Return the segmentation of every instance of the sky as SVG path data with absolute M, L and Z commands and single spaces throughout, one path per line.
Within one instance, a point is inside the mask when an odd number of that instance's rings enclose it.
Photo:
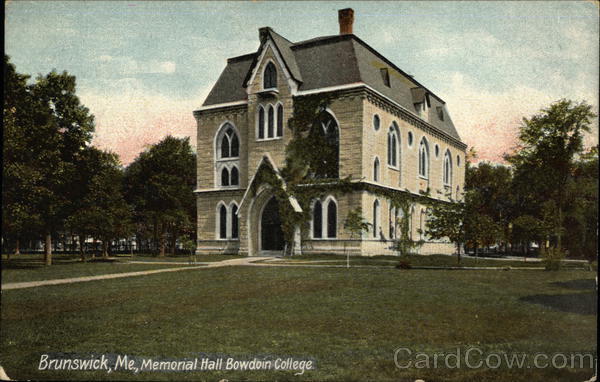
M 92 1 L 11 1 L 5 4 L 5 50 L 20 73 L 36 75 L 65 70 L 77 78 L 77 94 L 95 117 L 96 128 L 93 144 L 117 152 L 124 164 L 130 163 L 144 148 L 169 134 L 179 137 L 189 136 L 195 147 L 196 127 L 192 112 L 200 106 L 226 64 L 226 58 L 254 52 L 259 46 L 258 27 L 269 26 L 292 42 L 339 33 L 337 10 L 351 6 L 355 12 L 354 33 L 443 99 L 462 139 L 478 152 L 480 160 L 502 162 L 502 154 L 513 149 L 521 120 L 562 98 L 589 102 L 598 115 L 599 67 L 599 2 L 595 1 L 409 2 L 354 1 L 350 2 L 308 2 L 238 1 L 234 2 Z M 598 144 L 598 122 L 595 118 L 592 133 L 586 137 L 586 145 Z

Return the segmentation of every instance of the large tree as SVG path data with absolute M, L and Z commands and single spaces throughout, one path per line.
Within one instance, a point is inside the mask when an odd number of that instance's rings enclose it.
M 72 211 L 73 192 L 76 188 L 75 178 L 77 157 L 83 148 L 90 143 L 94 128 L 93 117 L 87 108 L 81 104 L 75 93 L 76 87 L 75 77 L 66 72 L 58 73 L 54 71 L 44 76 L 38 76 L 34 84 L 26 84 L 27 76 L 19 75 L 5 55 L 5 85 L 11 90 L 9 103 L 5 104 L 4 117 L 9 126 L 4 138 L 3 176 L 5 175 L 7 202 L 2 204 L 9 207 L 9 216 L 3 216 L 14 231 L 23 229 L 20 216 L 29 216 L 26 226 L 35 226 L 34 231 L 45 235 L 45 262 L 48 266 L 52 263 L 51 242 L 52 233 L 63 228 L 65 219 Z
M 556 102 L 530 118 L 524 118 L 519 133 L 519 142 L 514 153 L 504 157 L 514 166 L 515 174 L 515 191 L 518 195 L 517 199 L 524 211 L 532 215 L 541 215 L 543 211 L 552 211 L 551 218 L 553 244 L 560 250 L 564 233 L 565 214 L 568 198 L 568 185 L 572 179 L 576 157 L 583 152 L 583 134 L 590 131 L 590 121 L 595 115 L 592 111 L 592 107 L 585 102 L 576 103 L 570 100 L 563 99 Z
M 175 251 L 175 240 L 183 233 L 190 235 L 194 231 L 195 221 L 195 201 L 193 190 L 196 182 L 195 175 L 195 167 L 196 159 L 189 142 L 189 138 L 177 138 L 169 136 L 144 151 L 128 166 L 125 172 L 126 199 L 134 206 L 136 221 L 139 227 L 151 227 L 154 234 L 155 242 L 158 242 L 159 256 L 164 256 L 169 237 L 171 249 Z

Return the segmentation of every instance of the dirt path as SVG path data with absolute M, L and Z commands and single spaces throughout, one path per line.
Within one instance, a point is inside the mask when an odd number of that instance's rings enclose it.
M 251 258 L 241 258 L 209 263 L 203 263 L 200 265 L 152 270 L 101 275 L 77 277 L 72 278 L 36 281 L 24 282 L 19 282 L 2 284 L 2 290 L 20 289 L 51 285 L 56 285 L 81 282 L 120 278 L 141 276 L 169 272 L 173 272 L 198 269 L 207 268 L 211 268 L 240 265 L 248 265 L 255 261 L 270 259 L 267 257 L 253 257 Z

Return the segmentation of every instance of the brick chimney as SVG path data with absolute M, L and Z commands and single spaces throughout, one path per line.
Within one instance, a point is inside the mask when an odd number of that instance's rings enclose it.
M 347 9 L 342 9 L 338 11 L 338 18 L 340 30 L 340 35 L 347 34 L 352 34 L 353 30 L 354 12 L 352 8 L 345 8 Z

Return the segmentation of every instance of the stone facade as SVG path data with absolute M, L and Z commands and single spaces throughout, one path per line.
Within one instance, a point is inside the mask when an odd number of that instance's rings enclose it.
M 274 193 L 267 185 L 258 185 L 258 191 L 249 195 L 249 187 L 259 166 L 266 160 L 277 170 L 285 165 L 285 149 L 291 138 L 287 123 L 293 112 L 294 101 L 302 95 L 278 51 L 267 40 L 246 85 L 247 101 L 211 106 L 194 112 L 197 122 L 197 176 L 198 240 L 197 253 L 237 253 L 251 256 L 273 252 L 263 250 L 265 237 L 261 230 L 262 212 Z M 383 95 L 367 87 L 322 89 L 334 96 L 326 111 L 337 121 L 339 136 L 339 178 L 351 177 L 353 181 L 372 184 L 395 192 L 416 194 L 429 190 L 431 197 L 447 201 L 447 194 L 453 199 L 460 199 L 464 183 L 465 145 L 458 140 L 436 129 L 427 122 L 432 110 L 423 110 L 421 116 L 406 110 Z M 342 253 L 346 251 L 353 255 L 368 255 L 393 254 L 390 226 L 390 202 L 366 191 L 354 191 L 334 196 L 337 209 L 335 238 L 314 238 L 311 225 L 297 229 L 295 253 Z M 239 184 L 234 186 L 221 186 L 218 136 L 226 126 L 233 127 L 239 138 L 239 157 L 233 161 L 239 170 Z M 258 139 L 258 110 L 261 105 L 266 112 L 271 105 L 276 109 L 279 104 L 283 107 L 283 133 L 281 137 Z M 419 228 L 424 228 L 424 206 L 415 205 L 410 224 L 413 238 L 423 238 L 426 243 L 420 249 L 421 253 L 450 253 L 454 251 L 452 244 L 446 241 L 429 241 L 418 232 Z M 375 233 L 372 229 L 360 238 L 352 238 L 343 226 L 349 211 L 361 205 L 364 219 L 374 224 L 374 204 L 377 199 L 379 207 Z M 274 89 L 263 89 L 263 77 L 267 65 L 275 65 L 278 86 Z M 429 157 L 427 176 L 419 176 L 419 149 L 425 138 Z M 390 128 L 396 135 L 397 158 L 395 166 L 389 164 L 388 152 Z M 451 178 L 444 183 L 444 157 L 450 156 Z M 237 217 L 237 236 L 232 227 L 234 209 Z M 220 220 L 222 205 L 227 212 L 227 219 Z M 374 175 L 376 157 L 379 163 L 378 177 Z M 374 128 L 375 115 L 379 120 L 379 129 Z M 220 228 L 224 220 L 228 226 L 225 230 Z

